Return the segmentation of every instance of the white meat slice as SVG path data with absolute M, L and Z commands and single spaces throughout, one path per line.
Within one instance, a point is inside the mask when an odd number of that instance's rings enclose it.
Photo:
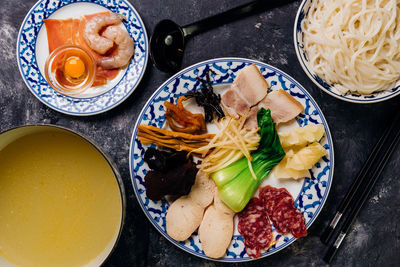
M 255 105 L 261 101 L 268 93 L 269 85 L 263 76 L 258 68 L 255 64 L 251 64 L 240 71 L 238 75 L 235 79 L 233 83 L 232 89 L 236 90 L 238 94 L 242 96 L 242 97 L 251 107 Z
M 224 93 L 221 97 L 221 102 L 223 106 L 225 111 L 232 117 L 237 117 L 243 114 L 249 110 L 251 106 L 242 98 L 232 86 L 231 88 Z
M 303 111 L 304 107 L 293 97 L 290 94 L 283 90 L 279 90 L 277 91 L 272 91 L 258 104 L 258 108 L 262 107 L 266 109 L 270 108 L 272 120 L 276 123 L 281 123 L 286 122 L 294 118 Z
M 253 129 L 258 127 L 257 117 L 257 113 L 259 109 L 259 107 L 257 106 L 255 106 L 250 109 L 250 110 L 244 125 L 245 128 L 249 129 Z
M 271 110 L 271 116 L 274 122 L 278 124 L 283 123 L 289 121 L 294 118 L 303 111 L 304 107 L 294 98 L 290 94 L 283 90 L 279 90 L 270 92 L 257 106 L 252 107 L 244 125 L 245 128 L 252 129 L 258 127 L 257 118 L 257 114 L 258 110 L 262 107 Z
M 200 170 L 196 176 L 196 179 L 194 185 L 193 185 L 189 194 L 190 198 L 196 203 L 200 206 L 205 208 L 205 207 L 209 206 L 212 202 L 214 197 L 214 193 L 216 190 L 216 186 L 213 180 L 209 178 L 207 174 L 201 171 Z
M 166 219 L 166 226 L 168 235 L 172 238 L 178 241 L 183 241 L 190 237 L 194 231 L 198 228 L 203 218 L 204 209 L 212 203 L 214 198 L 214 192 L 217 191 L 214 181 L 207 176 L 204 172 L 198 171 L 195 182 L 191 189 L 190 193 L 186 196 L 183 196 L 174 201 L 168 209 Z
M 252 106 L 256 105 L 259 101 L 263 99 L 268 92 L 269 85 L 262 75 L 257 66 L 253 64 L 251 64 L 240 71 L 238 75 L 235 79 L 230 89 L 223 94 L 221 98 L 221 102 L 224 108 L 231 117 L 237 117 L 242 115 L 246 113 Z
M 228 215 L 218 210 L 212 204 L 206 210 L 198 232 L 200 241 L 202 245 L 203 250 L 206 255 L 212 258 L 219 258 L 225 256 L 226 250 L 230 244 L 232 239 L 233 233 L 234 224 L 233 215 Z
M 213 204 L 218 211 L 226 215 L 234 216 L 235 214 L 236 213 L 232 210 L 219 198 L 218 192 L 217 189 L 214 195 L 214 202 Z
M 183 241 L 190 237 L 193 232 L 198 228 L 203 218 L 204 207 L 200 206 L 196 203 L 188 196 L 183 196 L 178 199 L 172 203 L 168 210 L 166 218 L 166 229 L 169 236 L 175 240 L 179 241 Z

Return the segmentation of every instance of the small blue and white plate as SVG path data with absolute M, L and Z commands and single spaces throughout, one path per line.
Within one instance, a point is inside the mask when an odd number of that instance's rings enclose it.
M 304 107 L 304 111 L 292 123 L 302 126 L 309 124 L 324 124 L 326 133 L 321 143 L 326 150 L 326 154 L 310 171 L 309 177 L 301 181 L 287 180 L 282 182 L 271 175 L 263 181 L 263 185 L 269 184 L 276 187 L 284 187 L 291 193 L 295 200 L 295 204 L 304 216 L 307 227 L 311 225 L 321 210 L 326 200 L 331 186 L 334 166 L 334 160 L 332 138 L 326 121 L 320 109 L 315 101 L 301 85 L 287 74 L 269 65 L 255 60 L 236 58 L 219 58 L 205 61 L 186 68 L 173 76 L 158 88 L 145 105 L 138 118 L 132 136 L 130 150 L 130 170 L 133 187 L 138 201 L 144 212 L 150 221 L 159 232 L 172 243 L 185 251 L 202 258 L 214 260 L 206 256 L 203 251 L 196 231 L 187 241 L 178 242 L 169 237 L 166 231 L 166 215 L 170 204 L 165 198 L 160 201 L 153 201 L 147 198 L 144 177 L 149 170 L 148 165 L 144 162 L 143 157 L 148 145 L 142 145 L 138 140 L 137 127 L 142 124 L 163 127 L 165 120 L 165 111 L 163 101 L 176 101 L 179 97 L 192 90 L 199 90 L 201 85 L 195 77 L 204 77 L 210 68 L 216 73 L 211 76 L 214 89 L 221 88 L 226 89 L 244 67 L 252 63 L 256 64 L 270 85 L 272 90 L 284 89 L 300 102 Z M 245 252 L 243 240 L 237 229 L 237 221 L 235 217 L 235 232 L 231 243 L 224 257 L 217 260 L 227 262 L 241 262 L 253 260 Z M 273 227 L 277 243 L 267 251 L 260 256 L 265 257 L 277 252 L 288 246 L 296 240 L 291 234 L 283 235 L 278 234 Z
M 112 1 L 106 0 L 39 0 L 32 8 L 26 16 L 19 31 L 16 50 L 19 69 L 26 84 L 32 93 L 44 104 L 57 111 L 71 115 L 82 116 L 95 115 L 110 110 L 121 103 L 135 90 L 144 74 L 148 59 L 148 42 L 145 27 L 138 13 L 127 0 Z M 110 11 L 124 15 L 128 19 L 123 23 L 135 43 L 135 53 L 127 67 L 121 70 L 116 77 L 103 86 L 92 87 L 83 93 L 75 96 L 69 96 L 58 93 L 50 87 L 44 76 L 44 70 L 45 62 L 49 54 L 47 35 L 43 20 L 48 18 L 57 19 L 78 18 L 84 15 L 106 11 Z
M 400 94 L 400 78 L 392 89 L 376 92 L 368 95 L 364 95 L 355 93 L 349 93 L 343 94 L 336 89 L 333 85 L 328 83 L 311 70 L 311 69 L 308 65 L 309 63 L 306 51 L 305 51 L 303 43 L 304 38 L 304 34 L 301 27 L 302 21 L 307 19 L 310 8 L 314 0 L 303 0 L 298 10 L 294 25 L 294 45 L 298 60 L 299 60 L 300 64 L 307 75 L 318 87 L 327 93 L 337 98 L 348 102 L 357 103 L 363 103 L 365 104 L 379 102 L 387 100 Z

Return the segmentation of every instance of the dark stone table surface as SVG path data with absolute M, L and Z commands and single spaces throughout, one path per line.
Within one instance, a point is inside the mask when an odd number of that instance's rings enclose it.
M 309 230 L 309 235 L 274 255 L 244 264 L 250 266 L 294 266 L 298 265 L 325 266 L 322 257 L 326 248 L 319 240 L 320 235 L 372 148 L 382 133 L 386 122 L 400 106 L 400 97 L 376 104 L 353 104 L 336 99 L 317 88 L 308 78 L 298 62 L 293 45 L 293 26 L 299 1 L 270 11 L 264 12 L 196 36 L 187 44 L 183 67 L 211 58 L 232 56 L 254 59 L 273 65 L 292 76 L 306 88 L 319 104 L 329 124 L 333 138 L 335 153 L 335 173 L 329 197 L 322 211 Z M 68 127 L 92 138 L 109 153 L 118 166 L 124 181 L 128 203 L 125 225 L 117 247 L 104 266 L 221 266 L 225 264 L 200 259 L 177 248 L 157 232 L 147 219 L 138 204 L 130 182 L 128 153 L 132 131 L 138 115 L 144 104 L 151 95 L 170 75 L 160 72 L 149 62 L 143 79 L 133 94 L 119 106 L 103 114 L 87 117 L 76 117 L 62 114 L 49 108 L 36 99 L 23 82 L 17 66 L 15 47 L 19 28 L 27 12 L 34 4 L 36 0 L 0 0 L 0 132 L 14 126 L 38 123 L 48 123 Z M 393 154 L 380 179 L 376 185 L 331 266 L 400 266 L 400 146 Z M 167 18 L 184 25 L 246 2 L 246 0 L 201 0 L 129 0 L 143 18 L 149 37 L 157 21 Z

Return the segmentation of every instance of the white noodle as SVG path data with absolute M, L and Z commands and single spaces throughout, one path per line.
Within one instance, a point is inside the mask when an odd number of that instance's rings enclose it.
M 310 70 L 332 85 L 343 94 L 349 92 L 355 92 L 363 94 L 369 94 L 378 91 L 391 89 L 400 78 L 400 0 L 315 0 L 311 5 L 308 15 L 302 22 L 304 48 L 308 57 Z

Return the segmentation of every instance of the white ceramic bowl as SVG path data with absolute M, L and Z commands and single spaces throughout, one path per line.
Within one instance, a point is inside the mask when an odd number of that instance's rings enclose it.
M 342 94 L 338 91 L 330 84 L 325 81 L 320 77 L 313 72 L 309 67 L 309 63 L 306 51 L 304 49 L 303 41 L 304 35 L 301 26 L 303 20 L 307 18 L 313 0 L 303 0 L 298 10 L 295 21 L 294 26 L 294 45 L 297 56 L 301 66 L 309 78 L 321 89 L 325 92 L 339 99 L 350 102 L 357 103 L 372 103 L 384 101 L 396 96 L 400 94 L 400 80 L 396 83 L 395 87 L 390 90 L 383 91 L 374 93 L 369 95 L 364 95 L 353 93 Z

